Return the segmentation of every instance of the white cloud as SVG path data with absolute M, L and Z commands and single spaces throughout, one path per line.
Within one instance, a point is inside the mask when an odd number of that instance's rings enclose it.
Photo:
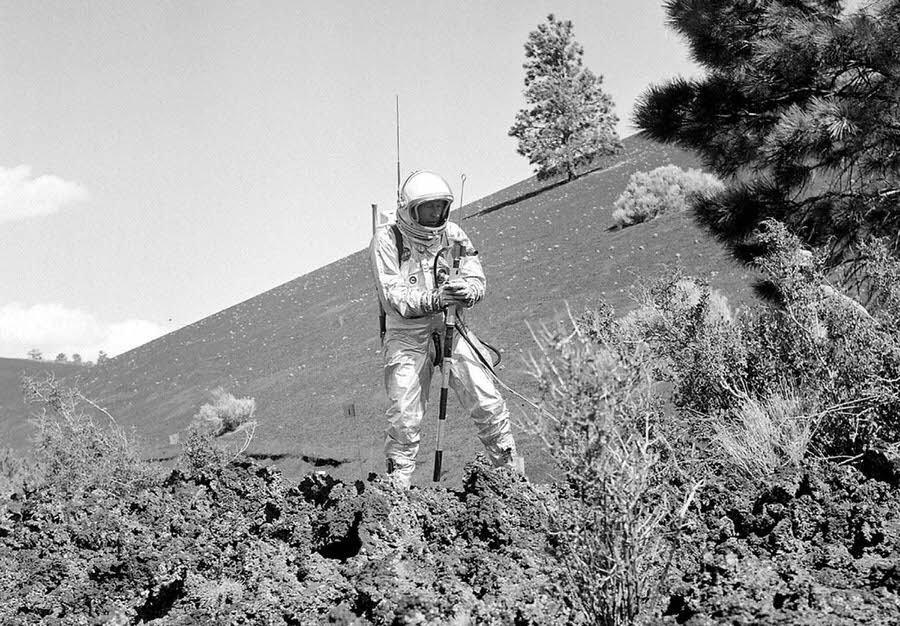
M 167 333 L 169 329 L 147 320 L 134 319 L 109 325 L 106 329 L 106 337 L 101 348 L 110 356 L 114 356 L 144 344 Z
M 86 200 L 88 196 L 87 189 L 78 183 L 67 181 L 55 175 L 42 175 L 32 179 L 30 166 L 21 165 L 10 169 L 0 167 L 0 223 L 55 213 L 65 206 Z
M 45 360 L 51 360 L 61 352 L 70 356 L 76 352 L 85 360 L 95 361 L 100 350 L 113 357 L 170 332 L 172 329 L 151 321 L 135 319 L 105 324 L 100 322 L 91 314 L 80 309 L 68 308 L 58 304 L 38 304 L 27 306 L 17 303 L 11 303 L 0 307 L 0 355 L 16 358 L 25 358 L 29 350 L 36 348 L 42 352 Z

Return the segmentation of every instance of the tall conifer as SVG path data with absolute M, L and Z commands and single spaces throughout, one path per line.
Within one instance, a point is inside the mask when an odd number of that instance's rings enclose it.
M 688 40 L 692 57 L 705 69 L 705 76 L 695 79 L 678 78 L 650 88 L 641 98 L 635 112 L 636 123 L 648 136 L 695 150 L 718 175 L 730 183 L 726 192 L 699 201 L 693 208 L 698 220 L 734 250 L 738 258 L 748 258 L 754 228 L 769 217 L 782 221 L 807 244 L 826 248 L 831 266 L 854 262 L 860 242 L 872 237 L 891 237 L 896 255 L 900 249 L 900 7 L 900 0 L 881 0 L 854 14 L 843 12 L 843 2 L 832 0 L 671 0 L 665 5 L 671 25 Z
M 612 98 L 601 89 L 602 77 L 595 75 L 583 65 L 583 48 L 573 39 L 573 26 L 571 21 L 560 21 L 551 13 L 546 22 L 530 33 L 525 46 L 525 83 L 524 95 L 528 106 L 518 112 L 508 135 L 518 139 L 518 153 L 528 158 L 540 179 L 564 173 L 570 181 L 576 176 L 576 168 L 597 156 L 614 153 L 620 147 L 615 127 L 618 120 L 613 111 Z

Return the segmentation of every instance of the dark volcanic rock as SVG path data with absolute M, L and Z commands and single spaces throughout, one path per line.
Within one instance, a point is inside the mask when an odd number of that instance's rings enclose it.
M 786 624 L 796 625 L 900 623 L 900 596 L 898 590 L 900 519 L 900 492 L 889 483 L 867 477 L 855 468 L 824 464 L 778 476 L 750 497 L 751 489 L 720 485 L 707 488 L 701 495 L 701 514 L 692 520 L 679 548 L 678 571 L 670 580 L 669 599 L 664 618 L 650 621 L 660 624 Z

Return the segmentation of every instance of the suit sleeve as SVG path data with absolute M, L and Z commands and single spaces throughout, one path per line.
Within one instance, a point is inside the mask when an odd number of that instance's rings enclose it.
M 439 308 L 435 307 L 433 291 L 419 284 L 411 284 L 404 280 L 400 270 L 399 257 L 395 242 L 389 227 L 382 227 L 377 230 L 370 243 L 370 259 L 376 291 L 385 311 L 406 318 L 420 317 L 437 312 Z

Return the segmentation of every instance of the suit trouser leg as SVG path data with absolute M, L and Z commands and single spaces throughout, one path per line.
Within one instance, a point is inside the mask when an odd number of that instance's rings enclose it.
M 516 446 L 511 430 L 508 408 L 491 375 L 477 358 L 470 345 L 457 334 L 454 349 L 454 364 L 451 370 L 450 385 L 456 393 L 460 402 L 470 415 L 478 428 L 478 436 L 484 446 L 487 456 L 495 466 L 507 465 L 515 468 Z M 473 334 L 469 333 L 469 337 L 483 355 L 488 353 Z
M 407 487 L 414 471 L 419 448 L 421 423 L 428 403 L 430 385 L 434 367 L 430 353 L 430 334 L 423 343 L 417 337 L 389 332 L 385 341 L 385 367 L 384 371 L 386 392 L 390 403 L 386 413 L 388 424 L 385 434 L 385 454 L 391 473 Z

